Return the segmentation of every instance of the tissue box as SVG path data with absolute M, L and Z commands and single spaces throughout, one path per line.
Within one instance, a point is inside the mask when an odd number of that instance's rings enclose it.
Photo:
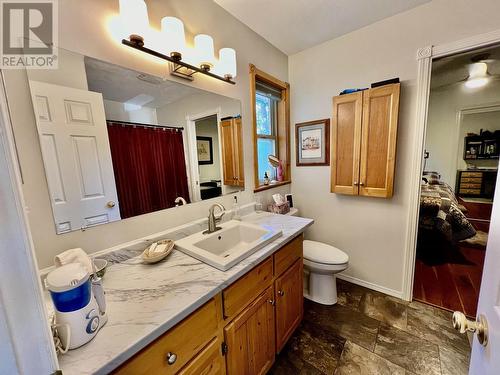
M 275 203 L 268 205 L 268 211 L 272 213 L 279 214 L 287 214 L 290 210 L 290 203 L 288 202 L 283 202 L 285 203 L 277 204 Z

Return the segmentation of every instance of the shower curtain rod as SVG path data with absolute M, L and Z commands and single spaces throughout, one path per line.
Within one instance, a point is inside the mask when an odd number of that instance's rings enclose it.
M 129 125 L 146 126 L 144 127 L 161 128 L 174 129 L 182 131 L 185 129 L 183 127 L 179 127 L 162 125 L 149 124 L 133 122 L 122 121 L 112 120 L 107 120 L 105 121 L 114 123 L 118 124 Z

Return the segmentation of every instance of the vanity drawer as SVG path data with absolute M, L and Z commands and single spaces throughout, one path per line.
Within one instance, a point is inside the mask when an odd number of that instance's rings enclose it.
M 223 291 L 224 318 L 232 317 L 244 307 L 255 299 L 272 282 L 273 276 L 273 260 L 271 256 L 269 258 L 249 272 Z
M 300 235 L 286 245 L 276 253 L 274 255 L 274 275 L 277 276 L 281 275 L 284 272 L 298 259 L 302 258 L 303 254 L 303 237 L 304 236 Z
M 216 337 L 221 308 L 220 303 L 220 298 L 214 298 L 155 341 L 118 369 L 114 374 L 128 374 L 132 375 L 145 374 L 175 374 L 189 361 L 206 346 L 208 342 Z M 175 360 L 172 364 L 168 364 L 167 357 L 169 353 L 176 356 Z
M 483 175 L 483 173 L 481 172 L 465 172 L 465 171 L 461 173 L 462 178 L 463 177 L 482 177 Z

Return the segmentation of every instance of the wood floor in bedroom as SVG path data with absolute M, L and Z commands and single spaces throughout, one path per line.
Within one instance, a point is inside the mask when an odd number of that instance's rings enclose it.
M 470 264 L 459 264 L 447 263 L 436 265 L 427 265 L 420 260 L 416 258 L 415 278 L 414 283 L 413 298 L 416 300 L 453 311 L 456 310 L 461 311 L 470 317 L 475 317 L 484 262 L 485 249 L 481 248 L 460 246 L 459 249 L 463 256 L 468 260 Z

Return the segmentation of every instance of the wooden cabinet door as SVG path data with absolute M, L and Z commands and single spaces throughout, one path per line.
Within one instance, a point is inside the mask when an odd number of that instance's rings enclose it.
M 235 180 L 237 186 L 244 187 L 244 157 L 243 150 L 242 127 L 242 123 L 241 118 L 234 118 L 233 121 L 233 129 L 234 143 L 235 145 L 234 150 Z
M 362 108 L 363 95 L 361 91 L 355 93 L 338 96 L 333 98 L 333 116 L 331 142 L 331 192 L 336 193 L 352 195 L 358 195 L 360 142 L 362 117 Z
M 225 375 L 225 367 L 224 358 L 222 354 L 221 347 L 222 340 L 219 338 L 214 338 L 204 349 L 181 370 L 178 375 Z
M 279 277 L 275 280 L 276 320 L 276 342 L 277 352 L 280 352 L 286 342 L 301 322 L 303 315 L 303 262 L 300 258 L 286 271 Z
M 227 375 L 260 375 L 266 374 L 274 362 L 275 348 L 274 292 L 273 287 L 271 286 L 244 310 L 228 325 L 224 329 L 225 339 L 227 346 L 226 363 Z
M 220 122 L 221 144 L 222 148 L 223 168 L 223 185 L 235 185 L 236 179 L 234 168 L 235 159 L 234 158 L 235 154 L 234 149 L 234 139 L 233 132 L 232 119 L 227 119 Z
M 360 166 L 359 195 L 378 197 L 391 197 L 393 193 L 393 187 L 396 147 L 399 102 L 400 84 L 393 84 L 367 90 L 363 92 L 363 112 Z

